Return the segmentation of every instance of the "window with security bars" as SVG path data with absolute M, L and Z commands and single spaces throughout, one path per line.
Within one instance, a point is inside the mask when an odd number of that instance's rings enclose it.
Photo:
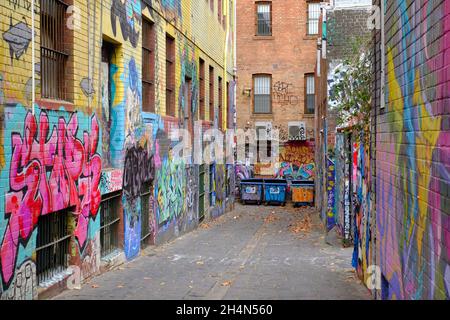
M 307 31 L 308 35 L 316 35 L 319 33 L 319 29 L 320 9 L 320 3 L 316 2 L 318 3 L 308 3 L 307 22 Z
M 141 246 L 144 247 L 149 244 L 152 232 L 151 228 L 150 219 L 151 205 L 150 201 L 150 197 L 152 192 L 151 186 L 148 182 L 143 186 L 143 190 L 144 190 L 141 194 Z
M 69 55 L 66 51 L 66 34 L 65 18 L 67 6 L 63 1 L 57 0 L 40 0 L 40 47 L 41 69 L 41 94 L 42 98 L 61 100 L 69 100 L 67 89 L 67 75 L 68 73 L 66 69 Z
M 142 52 L 143 56 L 142 63 L 142 108 L 144 112 L 155 112 L 155 39 L 155 30 L 153 23 L 143 18 L 142 39 Z
M 271 36 L 272 34 L 272 26 L 271 3 L 257 3 L 256 6 L 257 15 L 257 19 L 256 34 L 259 36 Z
M 271 113 L 271 75 L 258 75 L 254 77 L 254 113 Z
M 314 74 L 306 74 L 305 77 L 306 88 L 305 93 L 305 113 L 308 114 L 314 114 L 315 110 L 315 79 Z
M 71 237 L 68 226 L 69 211 L 66 210 L 45 215 L 40 215 L 38 223 L 38 229 L 36 251 L 36 262 L 37 280 L 39 285 L 51 280 L 59 274 L 65 271 L 68 267 L 68 260 L 70 239 Z
M 200 70 L 199 77 L 199 102 L 200 120 L 205 120 L 205 102 L 206 104 L 205 92 L 206 88 L 205 87 L 205 62 L 204 60 L 200 58 L 199 61 Z
M 209 68 L 209 115 L 210 113 L 209 118 L 212 123 L 215 119 L 214 104 L 215 101 L 214 100 L 215 91 L 214 86 L 214 69 L 211 65 Z
M 100 231 L 101 253 L 101 257 L 105 257 L 113 252 L 118 249 L 118 245 L 120 218 L 120 214 L 121 192 L 117 192 L 106 196 L 102 199 L 100 211 Z
M 166 35 L 166 114 L 170 116 L 175 116 L 175 56 L 175 39 L 169 35 Z
M 222 106 L 223 102 L 223 87 L 222 78 L 220 77 L 218 77 L 218 100 L 219 98 L 218 105 L 218 126 L 219 130 L 223 130 L 223 110 Z

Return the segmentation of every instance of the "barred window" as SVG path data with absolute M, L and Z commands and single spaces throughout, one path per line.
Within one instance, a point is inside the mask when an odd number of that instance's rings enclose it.
M 209 118 L 212 123 L 215 119 L 214 104 L 214 97 L 215 93 L 214 84 L 214 69 L 211 65 L 209 68 L 209 114 L 210 112 Z
M 269 3 L 258 3 L 257 6 L 257 35 L 260 36 L 268 36 L 272 35 L 271 8 L 271 4 Z
M 221 131 L 223 128 L 223 124 L 222 126 L 223 118 L 223 110 L 222 106 L 223 100 L 223 89 L 222 78 L 220 77 L 218 77 L 218 96 L 219 94 L 218 100 L 219 98 L 218 107 L 218 127 Z
M 121 192 L 116 192 L 105 197 L 102 201 L 100 211 L 100 232 L 101 252 L 101 256 L 104 257 L 110 254 L 115 251 L 118 247 L 119 243 L 118 239 L 119 235 L 120 213 L 119 211 L 121 199 Z
M 142 91 L 143 101 L 142 108 L 144 112 L 155 112 L 155 39 L 155 32 L 153 23 L 150 22 L 143 18 L 142 39 L 142 49 L 143 53 L 142 70 Z
M 142 211 L 141 220 L 141 247 L 143 248 L 150 243 L 152 232 L 150 221 L 151 215 L 151 200 L 152 188 L 150 183 L 146 183 L 143 187 L 144 192 L 141 195 L 141 213 Z
M 318 34 L 319 30 L 320 9 L 320 3 L 308 3 L 308 11 L 307 18 L 308 16 L 307 25 L 307 31 L 308 35 L 314 35 Z
M 175 39 L 169 35 L 166 35 L 166 114 L 170 116 L 175 116 L 175 56 Z
M 45 215 L 40 215 L 38 223 L 38 228 L 36 252 L 36 267 L 38 284 L 42 286 L 45 282 L 50 281 L 59 274 L 65 271 L 68 267 L 69 246 L 71 237 L 68 226 L 68 222 L 69 210 L 56 212 Z
M 205 61 L 200 58 L 199 63 L 200 67 L 199 80 L 199 102 L 200 120 L 205 120 Z
M 310 114 L 314 114 L 315 110 L 315 79 L 314 74 L 307 74 L 306 76 L 305 74 L 306 89 L 305 91 L 306 95 L 305 99 L 306 103 L 306 108 L 305 113 Z
M 258 75 L 254 77 L 254 113 L 271 113 L 271 75 Z
M 40 39 L 41 57 L 41 96 L 44 98 L 59 100 L 68 100 L 67 85 L 67 72 L 66 68 L 69 55 L 67 53 L 65 49 L 66 34 L 65 17 L 67 6 L 65 3 L 59 0 L 40 0 L 40 28 L 41 35 Z

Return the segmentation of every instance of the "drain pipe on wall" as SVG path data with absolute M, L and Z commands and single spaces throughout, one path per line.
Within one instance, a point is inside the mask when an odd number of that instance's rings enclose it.
M 385 109 L 385 27 L 384 23 L 385 23 L 384 19 L 385 11 L 385 0 L 380 0 L 380 6 L 381 4 L 380 13 L 380 18 L 381 40 L 380 48 L 381 60 L 381 77 L 380 82 L 381 80 L 380 89 L 380 100 L 381 106 L 380 104 L 381 109 Z
M 35 9 L 34 11 L 35 5 L 35 0 L 32 0 L 31 5 L 32 33 L 31 38 L 32 36 L 32 114 L 34 117 L 35 113 L 35 94 L 36 96 L 35 89 Z

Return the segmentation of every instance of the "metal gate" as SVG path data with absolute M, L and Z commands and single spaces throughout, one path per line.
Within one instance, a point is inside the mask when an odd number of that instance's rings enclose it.
M 205 166 L 204 164 L 199 166 L 199 221 L 203 221 L 205 214 Z

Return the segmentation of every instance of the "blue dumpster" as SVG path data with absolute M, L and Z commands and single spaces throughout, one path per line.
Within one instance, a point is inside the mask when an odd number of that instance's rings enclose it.
M 241 180 L 240 185 L 241 189 L 241 202 L 244 204 L 251 201 L 252 202 L 256 202 L 257 204 L 261 204 L 263 200 L 263 185 L 264 181 L 261 179 L 244 179 L 246 180 Z
M 277 203 L 283 206 L 286 204 L 286 200 L 287 182 L 285 179 L 264 179 L 264 186 L 265 194 L 264 199 L 266 206 L 270 203 Z
M 301 205 L 310 205 L 310 206 L 314 205 L 314 185 L 315 185 L 314 181 L 296 180 L 292 182 L 291 186 L 292 196 L 292 201 L 294 205 L 294 206 Z

